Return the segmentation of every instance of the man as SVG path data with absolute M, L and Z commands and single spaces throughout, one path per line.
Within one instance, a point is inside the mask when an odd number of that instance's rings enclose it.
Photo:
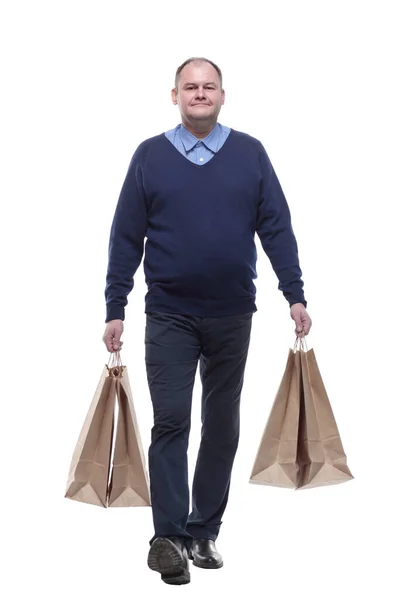
M 172 130 L 146 140 L 139 145 L 131 161 L 120 195 L 111 229 L 106 291 L 107 323 L 103 339 L 109 352 L 120 350 L 127 297 L 133 287 L 133 277 L 145 253 L 144 269 L 148 292 L 145 298 L 146 307 L 145 362 L 154 415 L 149 456 L 150 489 L 155 532 L 150 541 L 148 566 L 161 574 L 163 582 L 170 584 L 184 584 L 190 582 L 189 559 L 200 568 L 220 568 L 224 562 L 215 545 L 228 499 L 232 467 L 239 440 L 239 406 L 255 306 L 256 251 L 254 236 L 256 232 L 279 280 L 279 287 L 289 304 L 291 317 L 295 321 L 297 336 L 309 334 L 312 321 L 307 313 L 297 249 L 288 205 L 264 147 L 257 139 L 219 124 L 217 118 L 225 99 L 220 68 L 206 58 L 191 58 L 178 68 L 171 101 L 180 108 L 182 123 Z M 187 452 L 190 426 L 192 394 L 199 359 L 202 388 L 202 437 L 192 486 L 192 509 L 189 515 L 189 500 Z

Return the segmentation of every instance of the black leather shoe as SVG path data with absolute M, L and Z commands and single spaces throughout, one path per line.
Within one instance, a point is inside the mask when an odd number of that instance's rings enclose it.
M 222 568 L 223 564 L 222 556 L 217 552 L 214 540 L 204 539 L 195 539 L 193 541 L 191 550 L 189 556 L 189 558 L 193 560 L 193 565 L 201 568 L 212 569 Z
M 163 581 L 168 584 L 177 585 L 190 583 L 189 563 L 187 550 L 182 539 L 173 537 L 169 538 L 161 537 L 157 537 L 153 542 L 150 549 L 148 557 L 148 564 L 149 568 L 160 573 Z

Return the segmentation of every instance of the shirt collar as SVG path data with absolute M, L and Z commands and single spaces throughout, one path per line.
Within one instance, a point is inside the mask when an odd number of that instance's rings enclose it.
M 186 151 L 187 152 L 193 149 L 198 142 L 200 141 L 210 150 L 215 153 L 217 152 L 217 147 L 221 131 L 221 127 L 218 122 L 207 137 L 201 140 L 195 136 L 190 132 L 181 124 L 178 127 L 179 134 L 183 145 Z

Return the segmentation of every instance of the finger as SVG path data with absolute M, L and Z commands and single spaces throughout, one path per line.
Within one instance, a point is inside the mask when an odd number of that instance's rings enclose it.
M 110 336 L 103 335 L 102 340 L 105 345 L 107 350 L 110 352 L 114 351 L 112 349 L 113 344 Z
M 112 343 L 113 347 L 113 350 L 116 351 L 120 350 L 122 348 L 123 342 L 122 342 L 118 339 L 114 339 Z

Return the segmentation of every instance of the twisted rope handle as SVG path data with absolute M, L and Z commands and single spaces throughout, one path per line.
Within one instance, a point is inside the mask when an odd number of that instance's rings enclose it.
M 122 362 L 119 350 L 109 354 L 110 355 L 109 360 L 107 366 L 110 371 L 114 368 L 122 367 Z
M 304 351 L 308 352 L 308 349 L 305 337 L 301 337 L 297 336 L 294 344 L 293 351 L 294 352 L 298 351 L 300 349 Z M 296 347 L 299 346 L 299 348 Z

